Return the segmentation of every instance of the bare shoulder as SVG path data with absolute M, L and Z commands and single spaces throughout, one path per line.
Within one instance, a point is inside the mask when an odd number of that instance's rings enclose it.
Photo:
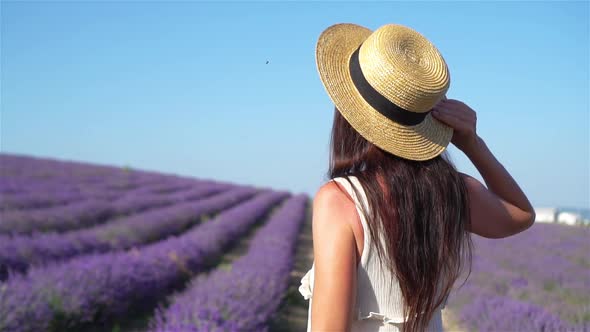
M 328 227 L 345 227 L 352 230 L 351 223 L 355 221 L 356 208 L 352 199 L 346 190 L 335 181 L 329 181 L 321 186 L 315 194 L 313 202 L 314 223 L 321 223 Z
M 313 200 L 313 209 L 322 215 L 332 216 L 334 218 L 325 218 L 329 222 L 340 223 L 347 221 L 354 220 L 356 209 L 354 202 L 346 190 L 339 184 L 335 181 L 328 181 L 319 188 Z
M 464 180 L 468 184 L 474 185 L 481 184 L 481 182 L 475 178 L 465 173 L 458 171 L 458 172 L 460 175 Z
M 460 172 L 458 172 L 463 179 L 466 187 L 470 196 L 477 195 L 485 194 L 488 190 L 486 186 L 481 182 L 477 179 L 467 174 Z

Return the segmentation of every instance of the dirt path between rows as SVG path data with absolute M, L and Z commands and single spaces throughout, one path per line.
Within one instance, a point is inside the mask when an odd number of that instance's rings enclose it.
M 285 298 L 277 314 L 273 319 L 270 325 L 270 332 L 305 332 L 307 327 L 308 300 L 305 300 L 298 290 L 300 284 L 300 280 L 311 267 L 313 262 L 312 222 L 311 213 L 311 208 L 312 202 L 310 200 L 306 219 L 298 236 L 295 257 L 294 267 L 291 273 L 289 285 Z

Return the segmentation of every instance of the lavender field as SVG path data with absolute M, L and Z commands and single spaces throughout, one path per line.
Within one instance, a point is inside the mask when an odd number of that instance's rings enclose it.
M 447 304 L 453 318 L 453 328 L 465 331 L 590 331 L 590 227 L 556 224 L 536 223 L 526 231 L 511 237 L 500 239 L 488 239 L 473 235 L 475 245 L 473 266 L 469 278 L 465 281 L 466 273 L 456 284 Z
M 309 197 L 305 195 L 205 179 L 183 177 L 130 169 L 3 154 L 0 158 L 0 331 L 154 331 L 305 331 L 308 304 L 297 291 L 298 280 L 313 261 Z M 473 267 L 468 278 L 466 272 L 458 281 L 443 312 L 445 329 L 449 331 L 590 331 L 590 228 L 552 224 L 536 224 L 524 232 L 509 238 L 494 240 L 473 236 L 475 246 Z
M 2 154 L 0 162 L 0 331 L 220 331 L 267 331 L 272 316 L 276 314 L 289 287 L 289 279 L 294 262 L 296 239 L 309 212 L 309 199 L 307 195 L 231 183 L 161 174 L 131 169 Z

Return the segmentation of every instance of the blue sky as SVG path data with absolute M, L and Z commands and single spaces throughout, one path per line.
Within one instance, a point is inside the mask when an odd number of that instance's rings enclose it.
M 419 2 L 359 3 L 309 2 L 303 3 L 235 2 L 231 3 L 167 2 L 1 2 L 1 151 L 132 167 L 251 184 L 313 194 L 325 180 L 333 106 L 318 77 L 315 64 L 315 43 L 322 30 L 335 23 L 347 22 L 363 25 L 373 30 L 388 22 L 411 26 L 432 41 L 442 53 L 450 69 L 451 85 L 447 97 L 462 100 L 478 113 L 478 133 L 536 206 L 567 206 L 588 207 L 590 201 L 589 36 L 589 2 Z M 482 179 L 468 159 L 453 146 L 448 147 L 452 158 L 460 170 Z

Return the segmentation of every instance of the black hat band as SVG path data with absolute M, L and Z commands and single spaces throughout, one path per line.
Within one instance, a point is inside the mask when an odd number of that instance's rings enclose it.
M 349 62 L 349 68 L 351 77 L 354 84 L 364 99 L 369 104 L 380 113 L 391 120 L 406 125 L 415 125 L 421 123 L 430 111 L 419 113 L 406 110 L 393 103 L 382 95 L 371 86 L 365 78 L 360 66 L 358 56 L 360 45 L 352 55 Z

